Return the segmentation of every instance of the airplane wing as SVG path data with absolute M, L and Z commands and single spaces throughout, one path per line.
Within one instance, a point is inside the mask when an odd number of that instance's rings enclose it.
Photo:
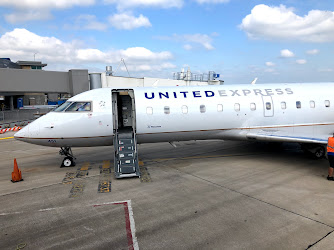
M 280 135 L 276 133 L 275 134 L 271 134 L 263 132 L 259 132 L 257 133 L 247 133 L 246 137 L 249 139 L 254 140 L 265 141 L 284 142 L 289 142 L 308 143 L 312 143 L 327 144 L 328 139 L 328 135 L 324 135 L 324 138 L 314 137 L 295 136 L 289 135 Z

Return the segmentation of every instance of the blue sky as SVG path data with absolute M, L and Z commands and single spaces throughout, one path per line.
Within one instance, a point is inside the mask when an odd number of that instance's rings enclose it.
M 112 65 L 115 71 L 123 57 L 131 76 L 140 77 L 145 76 L 150 77 L 173 78 L 173 73 L 189 68 L 194 73 L 206 73 L 211 70 L 221 74 L 221 78 L 228 84 L 241 83 L 249 83 L 257 76 L 259 83 L 268 82 L 307 82 L 334 81 L 334 5 L 332 0 L 302 0 L 269 1 L 247 0 L 122 0 L 0 0 L 0 57 L 9 57 L 14 61 L 35 59 L 48 64 L 45 70 L 65 71 L 74 68 L 83 68 L 93 72 L 103 72 L 106 65 Z M 128 75 L 122 66 L 116 71 L 116 75 Z

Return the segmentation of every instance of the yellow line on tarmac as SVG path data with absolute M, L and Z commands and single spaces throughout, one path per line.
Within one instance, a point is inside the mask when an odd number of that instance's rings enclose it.
M 0 140 L 13 139 L 15 137 L 6 137 L 4 138 L 0 138 Z
M 253 154 L 228 154 L 224 155 L 202 155 L 198 156 L 182 157 L 163 158 L 152 159 L 144 160 L 144 162 L 155 162 L 153 161 L 159 162 L 173 160 L 180 160 L 197 159 L 215 158 L 231 157 L 236 156 L 240 156 L 255 155 Z

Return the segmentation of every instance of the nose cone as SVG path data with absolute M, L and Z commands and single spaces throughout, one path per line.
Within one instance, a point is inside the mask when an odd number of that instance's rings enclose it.
M 30 140 L 38 137 L 39 135 L 39 133 L 40 127 L 38 122 L 34 121 L 34 122 L 26 126 L 22 129 L 13 135 L 15 139 L 27 142 L 30 142 Z
M 28 127 L 29 125 L 25 127 L 20 130 L 14 134 L 14 138 L 18 140 L 20 140 L 22 138 L 29 137 L 29 135 L 28 131 L 29 131 Z

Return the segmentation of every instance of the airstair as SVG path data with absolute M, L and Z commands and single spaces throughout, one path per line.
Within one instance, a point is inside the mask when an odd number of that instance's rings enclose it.
M 115 177 L 120 178 L 138 176 L 139 178 L 140 173 L 138 161 L 137 146 L 135 133 L 126 131 L 121 131 L 116 134 L 114 138 L 114 142 L 115 154 L 114 161 Z
M 114 165 L 115 177 L 118 178 L 132 177 L 136 176 L 140 177 L 140 170 L 139 168 L 138 157 L 136 135 L 135 111 L 134 98 L 133 90 L 113 90 L 112 93 L 114 129 Z

